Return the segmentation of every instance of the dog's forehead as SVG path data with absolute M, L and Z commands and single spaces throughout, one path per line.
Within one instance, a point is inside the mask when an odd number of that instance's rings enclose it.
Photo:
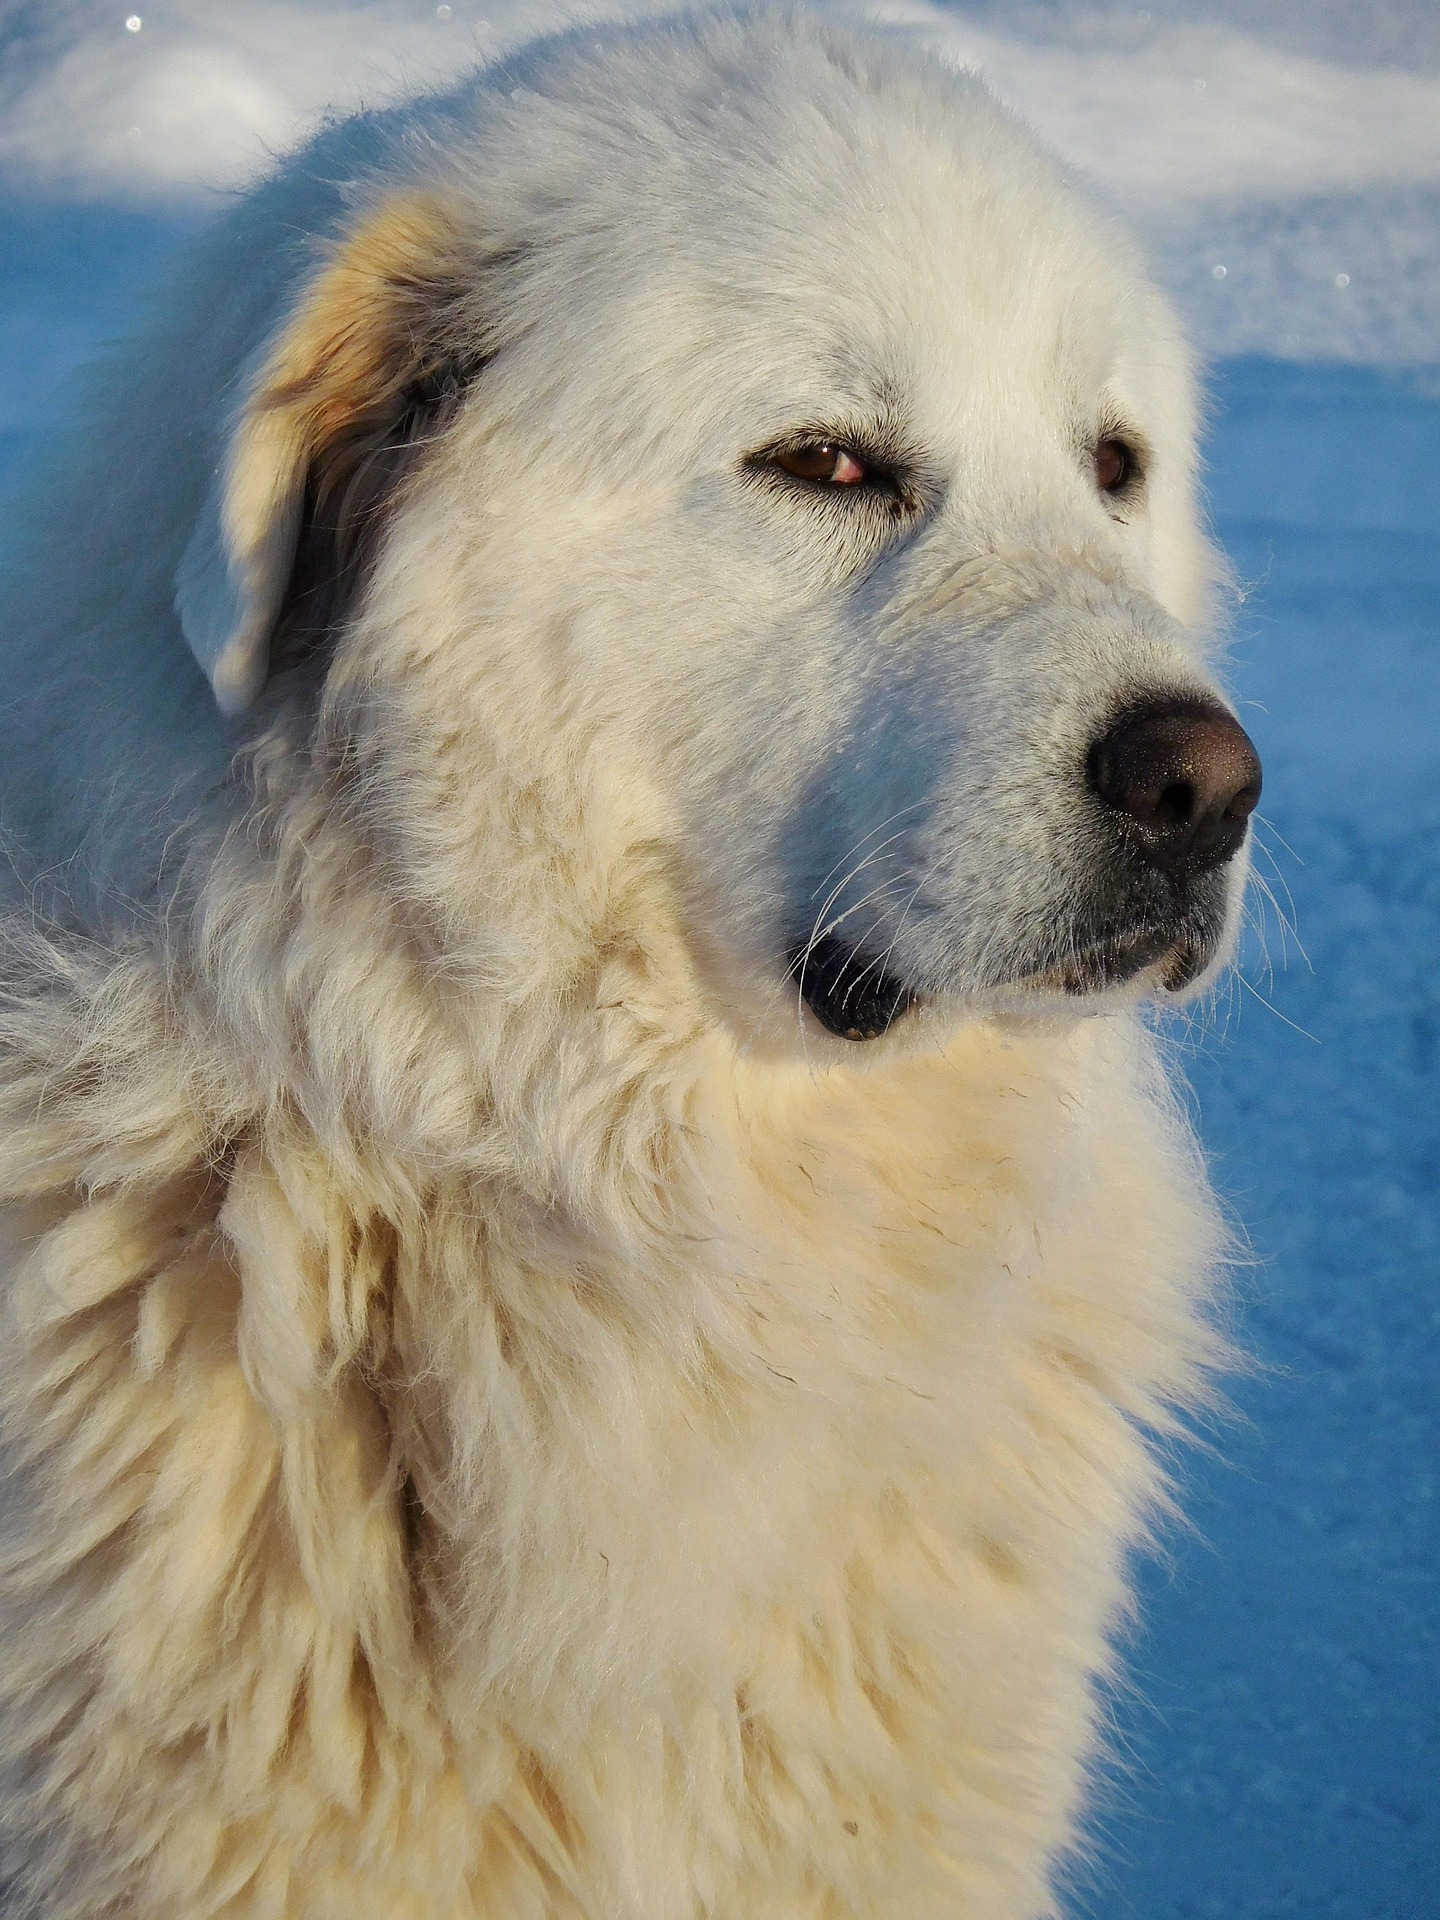
M 743 266 L 706 286 L 703 313 L 728 392 L 738 402 L 815 410 L 817 419 L 849 412 L 860 418 L 910 419 L 921 428 L 1007 431 L 1011 419 L 1034 419 L 1037 400 L 1099 393 L 1124 357 L 1126 322 L 1135 305 L 1098 249 L 1077 245 L 1074 233 L 1047 233 L 1001 217 L 973 175 L 953 197 L 919 205 L 899 200 L 833 205 L 793 242 L 782 218 L 769 236 L 745 235 Z
M 931 69 L 858 72 L 791 52 L 772 72 L 727 75 L 722 111 L 702 86 L 626 140 L 611 120 L 596 122 L 597 162 L 570 175 L 573 205 L 536 277 L 538 324 L 560 354 L 576 287 L 598 296 L 580 301 L 591 346 L 614 380 L 663 379 L 673 395 L 679 368 L 698 406 L 708 373 L 712 402 L 723 411 L 775 409 L 793 415 L 908 408 L 960 431 L 976 410 L 993 423 L 1014 403 L 1033 410 L 1036 388 L 1099 391 L 1123 350 L 1127 321 L 1147 291 L 1125 246 L 973 76 Z M 554 153 L 539 99 L 526 136 Z M 584 118 L 567 120 L 572 151 L 584 153 Z

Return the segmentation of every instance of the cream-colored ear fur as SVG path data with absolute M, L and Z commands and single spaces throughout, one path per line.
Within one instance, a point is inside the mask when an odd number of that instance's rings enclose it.
M 222 463 L 177 572 L 177 607 L 186 638 L 209 678 L 221 711 L 234 715 L 249 706 L 266 682 L 274 633 L 290 590 L 307 511 L 328 509 L 341 523 L 334 567 L 349 571 L 357 537 L 378 506 L 376 479 L 394 479 L 398 454 L 414 440 L 418 414 L 456 384 L 455 363 L 464 357 L 449 329 L 466 282 L 460 233 L 446 206 L 435 196 L 403 195 L 389 199 L 354 225 L 304 291 L 266 348 L 233 422 Z M 327 600 L 323 583 L 310 580 L 305 590 Z

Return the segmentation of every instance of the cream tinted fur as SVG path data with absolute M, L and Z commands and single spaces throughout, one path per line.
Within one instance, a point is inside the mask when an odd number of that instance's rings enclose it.
M 20 1910 L 51 1916 L 304 1916 L 306 1920 L 1034 1920 L 1075 1831 L 1126 1565 L 1162 1489 L 1150 1440 L 1201 1387 L 1220 1235 L 1201 1169 L 1132 993 L 1059 1006 L 995 989 L 990 958 L 1081 883 L 1059 767 L 1117 701 L 1153 683 L 1199 688 L 1208 555 L 1192 517 L 1189 374 L 1172 325 L 1125 250 L 976 86 L 803 15 L 708 18 L 562 42 L 448 100 L 332 132 L 233 217 L 107 394 L 97 432 L 48 493 L 50 515 L 99 516 L 90 569 L 55 582 L 53 517 L 17 566 L 5 617 L 32 737 L 8 779 L 16 868 L 54 924 L 8 945 L 0 1161 L 12 1249 L 4 1396 L 13 1471 L 4 1572 L 5 1813 Z M 775 944 L 820 790 L 849 848 L 918 813 L 939 905 L 882 929 L 934 991 L 891 1037 L 855 1050 L 801 1015 Z M 345 621 L 320 664 L 265 656 L 317 475 L 358 471 L 436 369 L 464 378 L 424 419 Z M 779 433 L 848 416 L 909 438 L 927 500 L 903 539 L 823 520 L 742 468 Z M 1110 410 L 1124 409 L 1154 452 L 1144 505 L 1122 523 L 1092 496 L 1082 456 Z M 235 723 L 212 719 L 186 637 Z M 914 751 L 879 757 L 857 715 Z

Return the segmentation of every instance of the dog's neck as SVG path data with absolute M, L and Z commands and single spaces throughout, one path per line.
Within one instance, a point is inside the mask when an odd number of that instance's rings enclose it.
M 1084 1464 L 1087 1422 L 1106 1422 L 1108 1456 L 1142 1488 L 1151 1470 L 1124 1425 L 1189 1387 L 1207 1343 L 1181 1292 L 1153 1288 L 1154 1247 L 1092 1274 L 1090 1221 L 1164 1181 L 1188 1272 L 1208 1226 L 1176 1213 L 1174 1153 L 1137 1028 L 1114 1020 L 1026 1039 L 978 1022 L 935 1051 L 862 1071 L 781 1069 L 739 1055 L 717 1027 L 671 1030 L 597 1003 L 585 1056 L 514 1050 L 514 1093 L 502 1103 L 445 985 L 424 1025 L 407 996 L 415 956 L 382 944 L 350 975 L 340 954 L 286 951 L 274 888 L 251 879 L 258 923 L 207 924 L 187 951 L 32 955 L 31 980 L 4 1009 L 0 1190 L 31 1253 L 14 1286 L 9 1422 L 35 1500 L 93 1504 L 97 1600 L 73 1631 L 108 1671 L 145 1674 L 145 1714 L 191 1713 L 200 1674 L 219 1717 L 251 1712 L 213 1623 L 244 1604 L 248 1568 L 263 1556 L 285 1670 L 266 1674 L 298 1740 L 312 1703 L 343 1696 L 422 1770 L 471 1741 L 565 1750 L 592 1706 L 613 1725 L 679 1711 L 717 1661 L 743 1670 L 766 1608 L 803 1620 L 841 1605 L 858 1541 L 904 1597 L 910 1562 L 975 1549 L 1003 1570 L 1015 1551 L 990 1509 L 1113 1497 Z M 1064 1424 L 1075 1486 L 1031 1487 L 1036 1421 Z M 42 1557 L 25 1574 L 15 1617 L 42 1621 L 54 1568 Z M 145 1410 L 136 1446 L 97 1453 L 96 1434 L 130 1405 Z M 116 1581 L 152 1597 L 116 1628 L 103 1596 Z M 411 1007 L 404 1052 L 375 1050 L 371 1029 Z M 387 921 L 352 911 L 356 937 L 383 944 Z M 319 856 L 306 884 L 357 886 Z M 305 1008 L 327 1013 L 324 1048 L 306 1038 Z M 234 1750 L 267 1751 L 259 1721 Z

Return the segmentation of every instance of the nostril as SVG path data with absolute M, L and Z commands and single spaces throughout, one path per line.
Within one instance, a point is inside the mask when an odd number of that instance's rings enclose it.
M 1167 826 L 1182 827 L 1188 825 L 1195 810 L 1196 798 L 1194 787 L 1190 783 L 1177 781 L 1165 786 L 1156 799 L 1154 809 L 1157 819 Z
M 1261 786 L 1257 771 L 1256 777 L 1245 784 L 1233 795 L 1225 807 L 1223 816 L 1226 821 L 1240 823 L 1245 822 L 1256 808 L 1260 796 Z

